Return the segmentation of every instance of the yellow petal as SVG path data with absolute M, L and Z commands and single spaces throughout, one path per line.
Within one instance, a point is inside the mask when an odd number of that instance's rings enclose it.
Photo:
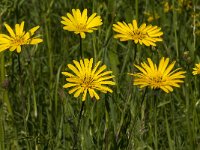
M 38 38 L 34 38 L 30 40 L 29 43 L 30 44 L 34 45 L 39 43 L 43 42 L 43 39 Z
M 17 49 L 17 53 L 20 53 L 21 51 L 21 46 L 18 46 Z
M 14 32 L 9 25 L 5 23 L 6 24 L 4 24 L 7 30 L 12 37 L 15 37 L 15 33 Z

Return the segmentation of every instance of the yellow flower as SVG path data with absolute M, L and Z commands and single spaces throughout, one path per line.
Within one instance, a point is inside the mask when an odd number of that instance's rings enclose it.
M 194 65 L 197 66 L 193 68 L 193 73 L 192 71 L 193 75 L 199 75 L 200 73 L 200 63 Z
M 156 46 L 155 42 L 160 41 L 162 41 L 163 40 L 159 37 L 164 34 L 160 30 L 162 29 L 158 27 L 150 25 L 146 26 L 146 25 L 144 22 L 138 29 L 137 21 L 135 20 L 133 20 L 131 25 L 131 23 L 126 24 L 125 22 L 117 22 L 117 24 L 113 24 L 113 29 L 116 33 L 117 32 L 119 33 L 115 35 L 114 38 L 119 38 L 121 42 L 122 41 L 124 41 L 133 40 L 137 45 L 138 41 L 141 45 L 143 44 L 147 46 L 153 45 L 151 46 Z
M 72 14 L 68 13 L 67 14 L 66 13 L 67 17 L 63 16 L 60 18 L 64 19 L 60 22 L 65 25 L 63 28 L 65 30 L 72 31 L 76 34 L 80 34 L 81 38 L 85 38 L 85 32 L 89 32 L 90 33 L 94 31 L 92 30 L 97 30 L 96 26 L 97 27 L 101 25 L 102 25 L 102 20 L 100 16 L 96 16 L 96 13 L 93 13 L 88 19 L 87 14 L 87 9 L 84 9 L 82 13 L 82 15 L 79 9 L 72 9 Z
M 158 20 L 160 17 L 156 12 L 155 17 L 153 15 L 148 17 L 147 20 L 149 22 L 153 22 L 151 21 Z
M 114 85 L 116 84 L 112 81 L 108 81 L 115 76 L 110 75 L 108 75 L 112 73 L 112 71 L 108 71 L 102 72 L 106 69 L 106 65 L 101 66 L 98 70 L 98 68 L 100 64 L 100 60 L 93 68 L 93 58 L 89 59 L 80 60 L 80 62 L 73 60 L 73 63 L 76 65 L 69 64 L 67 65 L 69 69 L 73 72 L 73 74 L 68 72 L 62 72 L 63 75 L 67 76 L 66 81 L 69 82 L 62 87 L 65 88 L 73 88 L 69 90 L 69 94 L 70 94 L 74 93 L 74 97 L 79 97 L 80 94 L 83 93 L 82 100 L 83 101 L 85 101 L 88 91 L 91 98 L 95 97 L 98 100 L 100 98 L 98 94 L 97 94 L 95 90 L 98 90 L 104 93 L 110 92 L 112 93 L 113 91 L 108 87 L 105 85 Z
M 155 12 L 154 14 L 149 12 L 144 12 L 144 14 L 147 18 L 147 21 L 150 22 L 154 21 L 159 19 L 161 17 Z
M 178 0 L 178 4 L 180 8 L 181 6 L 182 10 L 184 10 L 187 9 L 185 10 L 192 9 L 192 0 Z
M 169 58 L 167 58 L 165 59 L 164 57 L 160 60 L 158 68 L 156 64 L 154 64 L 150 58 L 147 59 L 149 64 L 145 63 L 141 63 L 141 66 L 135 65 L 135 67 L 141 72 L 139 73 L 129 74 L 134 76 L 133 84 L 135 85 L 139 85 L 141 89 L 142 88 L 148 86 L 152 88 L 150 89 L 161 89 L 167 93 L 174 91 L 172 87 L 180 87 L 179 83 L 181 83 L 183 82 L 182 78 L 185 78 L 184 74 L 187 72 L 183 71 L 178 71 L 181 69 L 179 68 L 172 71 L 173 67 L 174 69 L 175 61 L 168 65 L 169 63 Z
M 33 37 L 34 33 L 38 30 L 39 26 L 34 27 L 27 32 L 24 31 L 24 21 L 20 24 L 16 24 L 15 27 L 15 33 L 8 24 L 4 24 L 6 28 L 10 35 L 11 36 L 4 34 L 0 34 L 0 52 L 5 50 L 8 49 L 11 51 L 12 51 L 16 50 L 18 54 L 19 53 L 21 52 L 21 46 L 24 45 L 29 44 L 33 44 L 31 45 L 37 44 L 43 41 L 42 39 L 35 37 Z
M 164 12 L 166 13 L 170 11 L 170 9 L 169 2 L 164 2 L 163 7 L 164 5 Z

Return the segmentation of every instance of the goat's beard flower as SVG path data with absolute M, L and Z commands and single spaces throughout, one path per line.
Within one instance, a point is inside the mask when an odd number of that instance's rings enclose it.
M 117 22 L 117 24 L 113 24 L 113 30 L 119 34 L 114 35 L 114 38 L 118 38 L 121 40 L 119 41 L 124 41 L 133 40 L 135 43 L 136 44 L 138 43 L 142 45 L 143 44 L 147 46 L 156 46 L 155 42 L 156 43 L 158 41 L 162 41 L 162 38 L 159 36 L 163 35 L 163 32 L 159 31 L 162 29 L 158 27 L 150 25 L 146 26 L 146 25 L 144 22 L 138 29 L 137 21 L 135 20 L 133 20 L 132 24 L 130 23 L 121 22 Z
M 69 94 L 70 94 L 74 93 L 74 97 L 79 97 L 80 94 L 83 93 L 82 100 L 83 101 L 85 101 L 87 93 L 89 93 L 89 94 L 92 99 L 94 96 L 97 100 L 100 99 L 100 98 L 96 91 L 94 90 L 102 91 L 100 92 L 106 93 L 108 92 L 112 93 L 113 91 L 106 85 L 114 85 L 116 84 L 108 79 L 112 79 L 114 76 L 108 74 L 112 74 L 112 71 L 103 71 L 106 69 L 106 65 L 104 65 L 99 68 L 98 68 L 100 64 L 100 60 L 93 68 L 93 61 L 92 57 L 89 61 L 89 59 L 80 60 L 80 62 L 73 60 L 74 65 L 70 64 L 67 65 L 69 69 L 73 72 L 73 74 L 68 72 L 62 72 L 63 75 L 67 76 L 66 80 L 67 82 L 68 83 L 64 85 L 63 88 L 72 88 L 69 90 Z
M 24 31 L 24 21 L 20 24 L 16 24 L 15 27 L 15 33 L 12 29 L 8 24 L 4 24 L 6 28 L 10 35 L 11 36 L 4 34 L 0 34 L 0 52 L 5 50 L 8 49 L 11 51 L 12 51 L 16 50 L 18 54 L 19 53 L 21 52 L 21 46 L 24 45 L 30 44 L 33 45 L 37 44 L 43 41 L 43 40 L 37 37 L 33 37 L 34 33 L 38 30 L 39 26 L 34 27 L 27 32 Z
M 60 18 L 64 19 L 60 22 L 65 25 L 64 26 L 63 29 L 65 30 L 72 31 L 76 34 L 80 34 L 81 38 L 85 38 L 86 36 L 86 32 L 90 33 L 94 31 L 92 30 L 97 30 L 97 27 L 101 25 L 102 25 L 102 20 L 100 16 L 96 16 L 96 13 L 93 13 L 88 19 L 87 13 L 87 9 L 84 9 L 82 13 L 82 15 L 79 9 L 72 9 L 72 14 L 68 13 L 67 14 L 66 13 L 67 17 L 63 16 Z
M 180 68 L 176 69 L 172 71 L 173 67 L 174 69 L 175 61 L 168 65 L 169 63 L 169 58 L 166 58 L 165 60 L 164 56 L 160 61 L 158 68 L 157 65 L 153 63 L 151 59 L 149 58 L 147 59 L 149 64 L 144 63 L 146 62 L 141 63 L 141 66 L 135 65 L 135 67 L 141 72 L 130 74 L 134 77 L 133 84 L 135 85 L 139 85 L 141 89 L 142 88 L 148 86 L 152 88 L 150 89 L 161 89 L 167 93 L 168 93 L 173 91 L 173 87 L 180 87 L 179 83 L 183 83 L 183 80 L 181 79 L 185 78 L 184 74 L 187 72 L 183 71 L 180 71 Z

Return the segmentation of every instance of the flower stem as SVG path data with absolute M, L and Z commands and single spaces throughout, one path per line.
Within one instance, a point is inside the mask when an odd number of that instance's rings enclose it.
M 141 107 L 143 103 L 148 90 L 148 87 L 146 87 L 143 95 L 142 96 Z
M 77 129 L 77 133 L 75 133 L 75 140 L 73 148 L 74 150 L 77 145 L 78 138 L 78 134 L 80 126 L 80 122 L 82 117 L 83 109 L 84 109 L 85 101 L 82 101 L 81 109 L 80 110 L 78 120 Z M 80 38 L 80 54 L 82 60 L 84 57 L 82 47 L 82 40 L 81 36 L 79 36 Z
M 30 80 L 32 92 L 33 101 L 34 113 L 34 115 L 36 119 L 38 114 L 37 113 L 37 105 L 36 94 L 35 89 L 34 78 L 33 67 L 31 61 L 32 63 L 32 59 L 30 54 L 27 50 L 27 55 L 29 62 L 28 60 L 29 70 L 30 75 L 29 73 L 30 78 L 31 82 Z
M 75 143 L 74 141 L 73 149 L 77 149 L 75 147 L 77 146 L 78 136 L 79 131 L 80 127 L 80 123 L 82 116 L 83 111 L 85 103 L 85 101 L 82 101 L 81 109 L 80 110 L 78 120 L 77 128 L 77 132 L 75 134 Z
M 79 36 L 80 40 L 80 55 L 82 60 L 84 57 L 83 51 L 82 48 L 82 40 L 81 36 Z
M 22 73 L 20 59 L 20 54 L 19 53 L 17 54 L 18 58 L 18 67 L 19 81 L 19 98 L 21 98 L 22 106 L 23 113 L 24 119 L 24 126 L 26 121 L 25 116 L 25 103 L 23 95 L 23 91 L 22 80 Z
M 138 0 L 135 0 L 135 17 L 137 21 L 138 19 Z
M 173 9 L 173 24 L 174 36 L 175 40 L 174 38 L 175 44 L 176 53 L 177 61 L 179 61 L 179 49 L 178 44 L 177 29 L 177 23 L 178 25 L 177 20 L 177 14 L 175 9 Z M 173 8 L 175 8 L 175 0 L 172 1 Z
M 193 47 L 192 54 L 192 58 L 194 58 L 194 53 L 196 49 L 196 32 L 195 34 L 196 30 L 196 8 L 194 4 L 193 9 L 193 14 L 194 12 L 193 21 Z
M 125 67 L 127 63 L 129 55 L 130 55 L 131 49 L 130 45 L 128 43 L 128 48 L 124 61 L 122 66 L 121 73 L 122 75 L 124 73 Z
M 78 124 L 78 129 L 79 131 L 80 123 L 81 119 L 83 110 L 85 103 L 85 101 L 82 101 L 81 109 L 79 113 Z
M 82 104 L 81 109 L 79 114 L 78 125 L 78 129 L 79 131 L 79 126 L 82 115 L 82 112 L 84 107 L 85 101 L 82 101 Z M 82 48 L 82 40 L 81 35 L 79 35 L 80 39 L 80 55 L 82 60 L 84 57 L 83 51 Z M 77 133 L 78 133 L 78 132 L 77 131 Z
M 19 76 L 21 79 L 21 67 L 20 58 L 20 54 L 17 54 L 18 58 L 18 67 L 19 71 L 18 69 Z
M 19 81 L 19 95 L 22 100 L 22 106 L 24 111 L 24 103 L 23 94 L 22 91 L 23 93 L 22 84 L 22 76 L 21 78 L 22 74 L 21 67 L 20 58 L 20 54 L 17 54 L 18 58 L 18 67 Z
M 3 97 L 2 102 L 5 103 L 6 103 L 8 111 L 13 118 L 13 113 L 11 105 L 9 98 L 8 91 L 8 89 L 6 89 L 7 87 L 5 86 L 5 90 L 2 90 L 0 93 L 1 95 L 2 93 Z M 6 70 L 5 69 L 4 54 L 2 52 L 0 55 L 0 65 L 1 63 L 0 70 L 0 81 L 1 83 L 6 82 L 7 82 L 7 78 L 5 78 L 5 74 Z
M 154 122 L 154 132 L 155 136 L 154 134 L 155 138 L 154 136 L 154 142 L 155 150 L 158 150 L 158 143 L 157 128 L 157 102 L 158 92 L 157 89 L 154 93 L 153 106 L 152 105 L 153 109 L 153 113 L 154 119 L 153 118 Z
M 96 40 L 93 36 L 92 42 L 93 40 L 92 44 L 93 42 L 93 54 L 94 56 L 93 55 L 94 61 L 95 62 L 96 62 L 97 54 L 95 44 L 96 44 Z

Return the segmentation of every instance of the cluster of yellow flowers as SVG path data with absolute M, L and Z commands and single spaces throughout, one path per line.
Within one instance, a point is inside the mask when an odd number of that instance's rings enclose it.
M 82 59 L 79 61 L 73 60 L 74 65 L 68 63 L 67 67 L 73 72 L 62 72 L 62 74 L 66 76 L 67 83 L 62 88 L 71 88 L 68 93 L 70 94 L 74 93 L 74 97 L 79 97 L 82 92 L 82 100 L 85 102 L 86 98 L 88 92 L 91 98 L 95 97 L 98 101 L 100 98 L 95 89 L 104 93 L 110 92 L 110 93 L 114 92 L 107 86 L 110 85 L 115 85 L 115 82 L 109 80 L 113 78 L 112 71 L 106 71 L 106 65 L 100 66 L 100 60 L 95 65 L 93 62 L 93 58 L 89 59 Z M 146 87 L 150 87 L 153 89 L 161 89 L 167 93 L 172 92 L 174 87 L 180 87 L 179 83 L 183 83 L 183 78 L 185 78 L 185 71 L 181 71 L 180 68 L 173 70 L 175 63 L 175 61 L 169 64 L 169 58 L 165 58 L 161 58 L 158 66 L 149 58 L 147 58 L 148 64 L 145 62 L 141 63 L 141 66 L 137 65 L 133 65 L 141 72 L 135 73 L 128 73 L 134 77 L 133 84 L 141 86 L 140 88 Z M 160 27 L 149 25 L 147 25 L 144 23 L 138 27 L 137 21 L 133 19 L 132 23 L 120 22 L 113 24 L 113 29 L 117 34 L 113 36 L 121 41 L 125 41 L 132 40 L 136 44 L 143 44 L 147 46 L 156 46 L 156 42 L 163 41 L 161 37 L 163 34 Z M 61 23 L 64 24 L 63 30 L 73 31 L 75 34 L 79 34 L 81 38 L 85 38 L 87 32 L 90 33 L 97 29 L 98 26 L 102 25 L 102 21 L 101 17 L 94 13 L 89 17 L 87 15 L 87 9 L 84 9 L 82 14 L 79 9 L 72 9 L 72 14 L 68 13 L 64 16 L 61 17 L 62 19 Z M 21 51 L 21 46 L 27 44 L 37 44 L 43 41 L 41 38 L 33 36 L 35 32 L 40 27 L 37 26 L 31 29 L 27 32 L 24 31 L 24 21 L 20 24 L 15 24 L 15 33 L 8 24 L 4 24 L 10 35 L 0 34 L 0 52 L 8 49 L 12 51 L 16 50 L 19 54 Z M 200 63 L 193 68 L 193 74 L 195 75 L 200 74 Z
M 177 3 L 175 7 L 172 3 L 171 5 L 168 0 L 165 0 L 162 2 L 163 6 L 164 9 L 163 9 L 165 13 L 167 13 L 174 10 L 178 12 L 178 13 L 182 13 L 183 11 L 187 11 L 192 10 L 192 5 L 193 1 L 191 0 L 177 0 L 176 3 Z

